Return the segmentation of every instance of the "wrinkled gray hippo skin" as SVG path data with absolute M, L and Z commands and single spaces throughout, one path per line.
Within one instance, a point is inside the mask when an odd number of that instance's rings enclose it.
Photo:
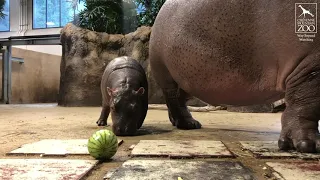
M 102 109 L 101 114 L 97 122 L 98 126 L 105 126 L 111 109 L 112 131 L 119 136 L 130 136 L 135 135 L 136 132 L 142 125 L 146 116 L 148 107 L 148 84 L 145 72 L 141 65 L 135 60 L 127 56 L 123 56 L 114 59 L 107 65 L 103 74 L 101 82 L 102 104 Z
M 149 53 L 151 69 L 155 80 L 164 92 L 169 111 L 169 118 L 172 124 L 180 129 L 194 129 L 201 128 L 201 124 L 193 118 L 186 106 L 185 98 L 191 95 L 213 105 L 221 104 L 238 105 L 251 105 L 274 101 L 284 97 L 286 102 L 286 108 L 281 117 L 282 128 L 278 143 L 279 149 L 284 150 L 295 149 L 300 152 L 314 152 L 319 151 L 318 130 L 318 122 L 320 118 L 320 46 L 319 39 L 320 35 L 316 34 L 313 42 L 300 42 L 295 32 L 295 3 L 308 2 L 312 1 L 278 0 L 248 0 L 244 1 L 226 0 L 167 0 L 159 12 L 152 29 Z

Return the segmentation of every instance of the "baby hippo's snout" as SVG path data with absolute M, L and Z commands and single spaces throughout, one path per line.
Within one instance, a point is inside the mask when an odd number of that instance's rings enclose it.
M 118 124 L 120 125 L 114 125 L 113 124 L 112 129 L 115 135 L 120 136 L 131 136 L 135 135 L 137 131 L 137 127 L 136 124 L 124 125 Z

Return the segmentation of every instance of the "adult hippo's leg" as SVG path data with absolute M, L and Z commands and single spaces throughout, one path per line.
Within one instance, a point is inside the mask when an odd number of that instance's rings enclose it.
M 179 96 L 178 100 L 180 101 L 179 104 L 181 104 L 185 105 L 185 109 L 187 110 L 187 114 L 190 114 L 191 115 L 189 110 L 188 109 L 186 105 L 187 100 L 190 99 L 190 95 L 189 95 L 183 90 L 179 88 L 178 91 Z M 176 126 L 176 122 L 171 113 L 172 112 L 168 110 L 168 113 L 169 119 L 173 126 Z M 201 126 L 200 124 L 200 126 L 199 129 Z
M 282 122 L 282 129 L 278 143 L 279 148 L 282 150 L 296 149 L 297 151 L 307 153 L 312 153 L 320 150 L 320 142 L 318 138 L 318 122 L 320 118 L 320 69 L 319 60 L 320 56 L 317 56 L 317 59 L 312 59 L 308 62 L 297 68 L 293 74 L 289 78 L 287 82 L 287 87 L 285 99 L 286 101 L 286 108 L 282 115 L 281 124 Z
M 181 129 L 197 129 L 201 128 L 201 124 L 196 120 L 193 118 L 191 114 L 186 105 L 186 98 L 187 94 L 181 89 L 176 86 L 176 88 L 167 89 L 165 88 L 164 87 L 163 91 L 168 109 L 169 118 L 172 124 L 178 128 Z
M 165 98 L 168 109 L 168 115 L 170 120 L 173 125 L 180 129 L 197 129 L 201 128 L 201 124 L 193 118 L 186 105 L 186 101 L 189 96 L 186 92 L 179 88 L 177 84 L 171 76 L 169 72 L 162 62 L 155 60 L 150 61 L 151 65 L 151 71 L 156 81 L 162 90 Z

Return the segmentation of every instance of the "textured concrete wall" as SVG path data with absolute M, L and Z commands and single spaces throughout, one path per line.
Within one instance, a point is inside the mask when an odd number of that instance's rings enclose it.
M 36 52 L 17 48 L 12 48 L 12 57 L 24 58 L 24 63 L 20 64 L 17 62 L 12 62 L 12 103 L 37 103 L 56 102 L 59 88 L 60 70 L 60 65 L 61 57 L 59 56 Z M 2 80 L 2 68 L 0 68 L 0 84 Z M 0 67 L 2 67 L 2 60 L 0 60 Z M 0 88 L 0 92 L 2 93 L 2 88 Z

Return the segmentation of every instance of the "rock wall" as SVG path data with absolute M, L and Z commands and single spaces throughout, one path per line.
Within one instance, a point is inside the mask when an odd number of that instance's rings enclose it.
M 142 65 L 146 72 L 148 78 L 149 88 L 149 103 L 154 104 L 165 103 L 162 93 L 153 79 L 150 74 L 150 68 L 147 60 L 148 56 L 148 44 L 151 31 L 151 27 L 140 27 L 134 32 L 125 35 L 101 33 L 95 32 L 77 27 L 69 22 L 61 31 L 62 55 L 60 71 L 61 71 L 60 86 L 58 101 L 58 104 L 62 106 L 101 106 L 101 96 L 100 85 L 101 77 L 106 66 L 111 60 L 117 57 L 126 55 L 134 58 Z

